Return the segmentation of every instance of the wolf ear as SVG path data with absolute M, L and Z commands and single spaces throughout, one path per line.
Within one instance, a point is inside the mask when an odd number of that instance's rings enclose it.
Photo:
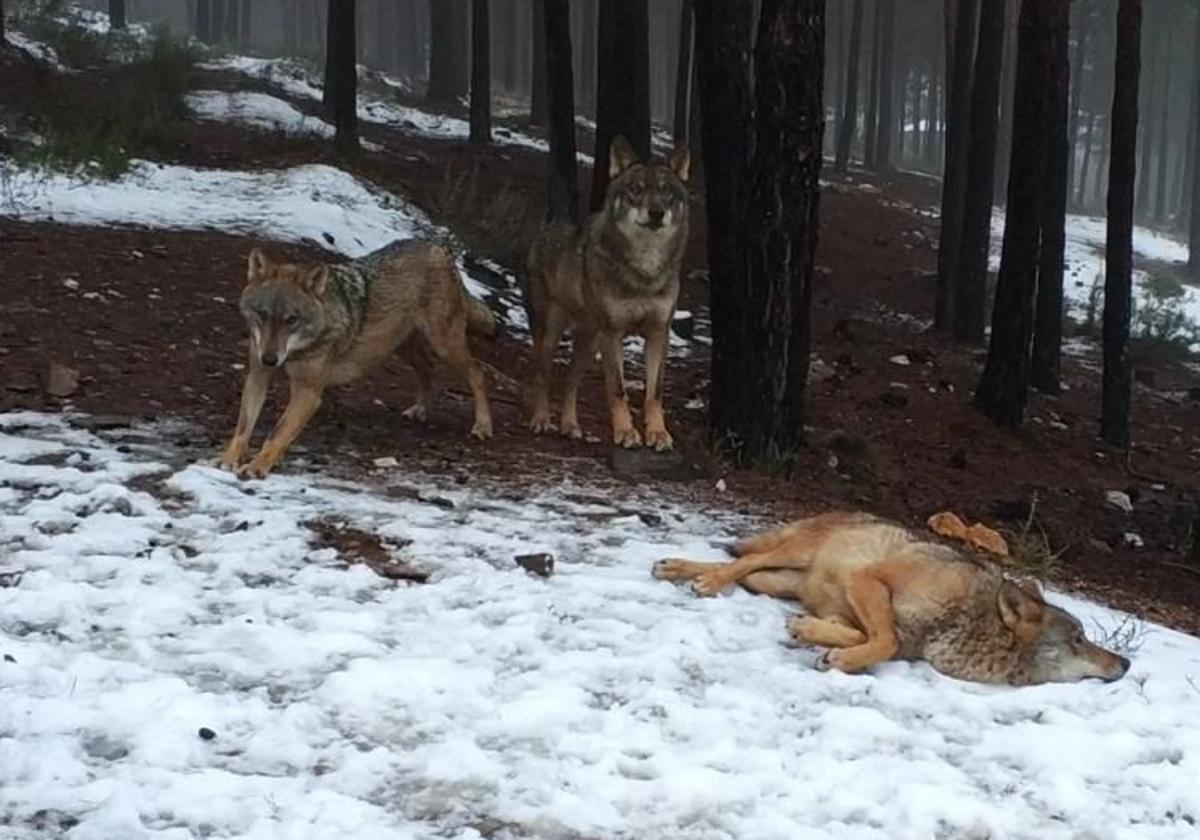
M 674 150 L 669 159 L 669 166 L 681 181 L 686 182 L 688 181 L 690 169 L 690 149 L 686 146 L 682 146 Z
M 311 270 L 303 275 L 301 283 L 303 288 L 315 297 L 320 298 L 324 295 L 329 276 L 329 271 L 328 266 L 322 265 Z
M 1012 632 L 1022 644 L 1029 644 L 1036 636 L 1044 615 L 1044 606 L 1042 601 L 1034 597 L 1020 585 L 1006 580 L 1001 585 L 997 598 L 997 604 L 1000 617 L 1005 626 Z
M 248 258 L 247 275 L 247 284 L 252 285 L 262 281 L 265 278 L 270 262 L 261 249 L 255 246 L 250 253 Z
M 635 164 L 638 159 L 636 153 L 624 136 L 618 135 L 612 139 L 609 154 L 609 172 L 610 178 L 614 178 Z

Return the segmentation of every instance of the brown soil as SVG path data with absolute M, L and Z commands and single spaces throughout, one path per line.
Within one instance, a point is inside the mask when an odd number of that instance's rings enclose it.
M 916 177 L 858 178 L 832 182 L 823 197 L 819 267 L 812 314 L 815 356 L 809 439 L 791 479 L 732 465 L 713 454 L 703 411 L 684 407 L 707 386 L 707 353 L 698 343 L 689 359 L 672 362 L 666 402 L 688 476 L 673 490 L 775 518 L 841 505 L 867 508 L 917 525 L 944 508 L 1001 528 L 1020 529 L 1036 497 L 1035 521 L 1061 556 L 1058 581 L 1155 620 L 1200 633 L 1200 566 L 1187 558 L 1200 466 L 1200 403 L 1195 372 L 1169 360 L 1159 360 L 1153 389 L 1138 385 L 1134 414 L 1135 445 L 1129 458 L 1098 443 L 1099 372 L 1086 360 L 1067 360 L 1064 376 L 1071 389 L 1056 398 L 1034 394 L 1024 430 L 996 430 L 968 402 L 981 365 L 981 351 L 954 345 L 918 326 L 931 309 L 937 225 L 913 210 L 936 204 L 936 186 Z M 20 223 L 0 218 L 0 410 L 27 408 L 190 419 L 213 454 L 235 420 L 245 342 L 236 306 L 249 241 L 224 234 Z M 343 389 L 322 408 L 284 469 L 307 465 L 366 471 L 380 455 L 445 473 L 464 483 L 482 474 L 520 488 L 536 478 L 610 476 L 607 445 L 531 437 L 525 430 L 519 390 L 507 378 L 494 389 L 497 438 L 485 445 L 467 441 L 471 403 L 462 384 L 451 382 L 431 424 L 420 428 L 397 417 L 412 397 L 412 378 L 399 361 L 390 363 L 365 386 Z M 507 146 L 481 149 L 369 127 L 364 132 L 387 150 L 338 164 L 410 198 L 458 236 L 473 253 L 515 267 L 541 214 L 544 161 L 534 152 Z M 193 125 L 172 157 L 192 164 L 240 168 L 273 167 L 335 159 L 324 144 L 221 126 Z M 682 308 L 702 312 L 708 293 L 703 267 L 703 205 L 697 200 Z M 519 380 L 526 370 L 528 347 L 515 336 L 476 345 L 493 369 Z M 607 432 L 598 371 L 592 371 L 582 390 L 582 424 L 599 439 Z M 42 380 L 54 361 L 80 371 L 80 388 L 65 399 L 47 395 Z M 274 256 L 301 259 L 330 258 L 316 246 L 269 245 Z M 1128 516 L 1104 502 L 1108 490 L 1128 492 L 1135 510 Z M 228 77 L 205 78 L 204 86 L 233 85 Z M 1128 546 L 1125 534 L 1136 533 L 1145 546 Z M 909 365 L 889 361 L 903 353 Z M 712 489 L 722 477 L 728 490 Z

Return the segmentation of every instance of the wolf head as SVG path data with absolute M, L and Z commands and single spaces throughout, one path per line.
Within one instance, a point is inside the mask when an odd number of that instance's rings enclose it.
M 631 238 L 660 237 L 666 241 L 686 223 L 688 206 L 687 182 L 691 158 L 686 147 L 677 149 L 668 160 L 641 161 L 624 137 L 617 136 L 611 143 L 609 163 L 610 179 L 606 203 L 615 222 L 624 235 Z
M 292 354 L 309 346 L 319 338 L 325 326 L 325 312 L 322 301 L 329 278 L 328 266 L 304 267 L 286 263 L 274 263 L 257 247 L 249 255 L 246 286 L 240 298 L 240 308 L 250 331 L 252 352 L 265 367 L 282 367 Z
M 997 607 L 1001 621 L 1011 632 L 1021 652 L 1008 679 L 1011 684 L 1024 685 L 1051 682 L 1071 682 L 1094 677 L 1109 682 L 1122 678 L 1130 666 L 1129 660 L 1089 641 L 1080 622 L 1066 611 L 1046 603 L 1037 589 L 1005 581 L 1000 587 L 997 597 Z

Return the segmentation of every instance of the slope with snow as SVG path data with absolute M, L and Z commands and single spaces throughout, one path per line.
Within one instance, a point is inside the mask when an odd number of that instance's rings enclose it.
M 76 822 L 71 838 L 289 837 L 477 838 L 485 827 L 509 838 L 847 838 L 1123 838 L 1145 840 L 1193 837 L 1200 814 L 1199 640 L 1149 627 L 1124 681 L 1011 689 L 954 682 L 919 664 L 891 663 L 857 677 L 811 670 L 812 653 L 785 646 L 785 605 L 738 592 L 709 601 L 649 578 L 650 564 L 664 555 L 721 556 L 718 546 L 753 523 L 648 492 L 568 483 L 521 488 L 458 483 L 407 471 L 364 485 L 296 471 L 249 485 L 163 446 L 183 431 L 152 427 L 98 436 L 55 417 L 27 413 L 0 416 L 0 823 L 5 838 L 45 838 Z M 400 557 L 432 574 L 426 586 L 396 585 L 311 544 L 307 521 L 332 519 L 383 535 Z M 553 578 L 529 577 L 511 558 L 546 549 L 560 560 Z M 1110 626 L 1120 618 L 1093 604 L 1056 596 L 1088 622 Z M 389 480 L 410 490 L 387 494 Z

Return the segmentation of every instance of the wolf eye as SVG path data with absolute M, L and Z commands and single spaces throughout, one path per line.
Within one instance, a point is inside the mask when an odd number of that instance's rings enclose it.
M 299 321 L 298 315 L 290 314 L 285 319 L 285 324 L 290 327 L 294 327 Z

